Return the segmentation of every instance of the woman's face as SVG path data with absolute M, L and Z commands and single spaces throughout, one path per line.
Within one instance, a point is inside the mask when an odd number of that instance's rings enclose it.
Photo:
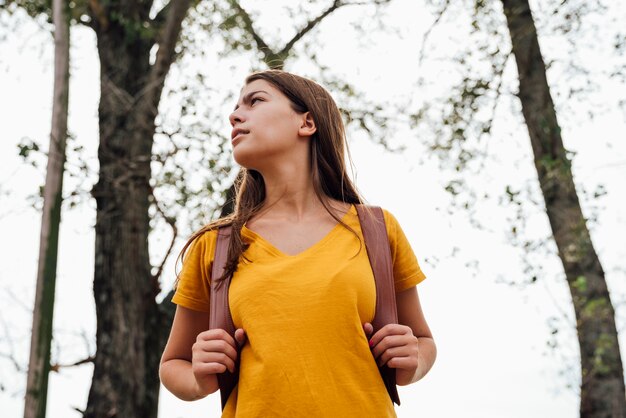
M 294 111 L 288 98 L 270 83 L 264 80 L 255 80 L 243 87 L 235 109 L 229 117 L 230 122 L 233 129 L 231 137 L 234 157 L 238 164 L 246 168 L 261 171 L 263 167 L 274 164 L 280 159 L 286 159 L 294 156 L 293 152 L 301 152 L 301 146 L 307 144 L 307 138 L 301 136 L 303 132 L 301 128 L 304 116 Z

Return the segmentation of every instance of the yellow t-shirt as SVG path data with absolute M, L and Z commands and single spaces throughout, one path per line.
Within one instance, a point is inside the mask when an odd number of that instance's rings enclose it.
M 395 411 L 380 375 L 361 324 L 374 320 L 376 294 L 375 282 L 364 245 L 360 248 L 359 242 L 352 232 L 338 223 L 325 237 L 301 253 L 292 256 L 283 253 L 259 235 L 243 226 L 242 238 L 251 244 L 244 254 L 251 262 L 241 261 L 233 277 L 229 291 L 229 301 L 234 325 L 246 331 L 247 341 L 241 350 L 239 383 L 230 396 L 221 417 L 396 417 Z M 179 283 L 172 302 L 197 311 L 209 312 L 210 271 L 215 247 L 216 231 L 208 231 L 190 245 L 184 260 Z M 391 248 L 396 292 L 406 290 L 425 279 L 408 241 L 394 216 L 383 210 Z M 355 206 L 351 207 L 342 220 L 357 232 L 362 242 L 363 238 Z

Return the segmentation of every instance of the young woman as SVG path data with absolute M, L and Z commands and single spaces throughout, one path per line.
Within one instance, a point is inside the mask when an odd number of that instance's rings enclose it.
M 416 285 L 425 278 L 405 235 L 393 215 L 383 210 L 391 248 L 399 324 L 388 324 L 371 336 L 376 299 L 376 289 L 355 206 L 362 201 L 346 172 L 344 153 L 347 146 L 340 112 L 330 94 L 314 81 L 282 71 L 270 70 L 248 75 L 237 105 L 230 117 L 234 158 L 241 167 L 234 214 L 207 225 L 193 235 L 182 250 L 183 266 L 175 285 L 174 303 L 178 305 L 169 338 L 162 357 L 159 373 L 163 385 L 181 400 L 198 400 L 218 390 L 217 374 L 234 370 L 236 360 L 240 360 L 239 381 L 223 409 L 222 417 L 395 417 L 395 411 L 377 367 L 380 363 L 396 369 L 396 384 L 405 386 L 422 378 L 430 369 L 436 357 L 435 343 L 420 306 Z M 233 226 L 225 275 L 233 274 L 228 296 L 232 318 L 237 329 L 234 339 L 222 329 L 208 330 L 210 279 L 211 265 L 214 254 L 218 226 L 229 224 Z

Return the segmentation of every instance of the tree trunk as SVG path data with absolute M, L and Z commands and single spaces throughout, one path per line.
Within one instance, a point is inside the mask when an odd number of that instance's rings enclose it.
M 546 70 L 539 47 L 536 29 L 527 0 L 502 0 L 511 38 L 519 75 L 519 95 L 534 154 L 534 160 L 550 223 L 571 293 L 577 320 L 577 327 L 581 358 L 582 374 L 580 414 L 582 418 L 626 418 L 626 404 L 623 368 L 619 350 L 614 310 L 607 288 L 604 272 L 593 246 L 580 206 L 571 171 L 571 164 L 564 149 L 555 110 L 546 78 Z
M 69 21 L 66 1 L 54 0 L 53 9 L 55 52 L 52 120 L 43 207 L 35 300 L 34 306 L 29 365 L 25 398 L 24 418 L 45 418 L 46 413 L 48 380 L 50 368 L 50 353 L 52 334 L 59 231 L 61 216 L 62 192 L 67 130 L 69 80 Z
M 149 63 L 150 51 L 156 41 L 151 32 L 142 30 L 147 22 L 151 2 L 125 2 L 105 5 L 108 9 L 92 6 L 101 68 L 101 98 L 99 106 L 99 179 L 92 192 L 97 203 L 94 283 L 94 293 L 97 317 L 97 352 L 92 383 L 84 416 L 88 418 L 123 417 L 157 418 L 159 387 L 158 369 L 167 319 L 155 300 L 160 290 L 158 281 L 151 273 L 148 244 L 149 225 L 150 165 L 157 110 L 166 75 L 174 58 L 174 48 L 179 36 L 182 21 L 189 8 L 189 0 L 172 1 L 163 10 L 166 15 L 156 39 L 159 45 L 154 65 Z

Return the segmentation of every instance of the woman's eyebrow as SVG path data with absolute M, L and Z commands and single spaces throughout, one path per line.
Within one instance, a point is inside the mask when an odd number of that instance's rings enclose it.
M 243 97 L 243 103 L 248 103 L 252 95 L 253 95 L 260 92 L 265 93 L 269 95 L 270 94 L 263 90 L 257 90 L 259 91 L 254 91 L 247 94 Z M 239 105 L 238 104 L 234 107 L 234 111 L 238 109 Z

